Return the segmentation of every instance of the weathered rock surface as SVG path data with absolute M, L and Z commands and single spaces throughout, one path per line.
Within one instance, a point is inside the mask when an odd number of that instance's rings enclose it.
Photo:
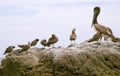
M 18 53 L 18 51 L 15 51 L 10 54 L 6 55 L 6 58 L 2 60 L 2 62 L 0 68 L 0 76 L 120 76 L 120 44 L 116 43 L 108 42 L 98 42 L 100 43 L 94 42 L 89 43 L 85 42 L 87 43 L 76 44 L 70 47 L 63 48 L 63 47 L 48 49 L 37 48 L 28 50 L 27 52 Z

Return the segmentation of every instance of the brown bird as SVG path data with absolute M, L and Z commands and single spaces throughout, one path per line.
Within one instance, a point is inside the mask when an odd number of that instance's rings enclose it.
M 98 32 L 95 34 L 94 35 L 90 40 L 89 38 L 88 42 L 97 41 L 100 39 L 101 35 L 101 34 L 102 33 Z
M 58 39 L 56 35 L 54 34 L 52 34 L 52 35 L 49 39 L 47 43 L 49 45 L 51 45 L 52 44 L 54 48 L 54 44 L 59 41 L 58 40 Z
M 31 42 L 31 46 L 35 46 L 39 40 L 40 39 L 36 39 Z
M 110 37 L 113 43 L 114 42 L 120 42 L 120 38 L 112 36 L 113 37 Z
M 98 23 L 97 18 L 100 12 L 100 7 L 96 7 L 94 8 L 94 12 L 91 28 L 94 24 L 94 27 L 96 31 L 101 33 L 103 37 L 105 35 L 106 35 L 110 37 L 111 36 L 113 36 L 112 30 L 108 27 L 101 25 Z
M 70 36 L 71 45 L 73 40 L 74 42 L 75 45 L 75 41 L 77 37 L 77 36 L 75 32 L 76 29 L 74 27 Z
M 16 47 L 14 46 L 11 46 L 7 47 L 4 53 L 4 54 L 12 52 L 12 50 Z
M 21 48 L 21 50 L 20 52 L 27 51 L 30 47 L 30 43 L 22 45 L 19 45 L 17 46 Z
M 44 40 L 41 40 L 41 43 L 44 47 L 44 49 L 47 45 L 48 47 L 51 46 L 47 43 L 46 39 L 42 39 Z

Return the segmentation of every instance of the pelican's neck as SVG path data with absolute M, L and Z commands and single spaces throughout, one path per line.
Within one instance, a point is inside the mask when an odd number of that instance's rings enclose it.
M 94 20 L 94 24 L 98 24 L 97 17 L 98 19 L 98 15 L 97 14 Z
M 95 10 L 94 13 L 93 18 L 93 22 L 91 23 L 95 24 L 99 24 L 98 23 L 97 19 L 100 12 L 100 10 Z
M 98 24 L 97 19 L 97 18 L 96 16 L 95 23 L 93 24 Z

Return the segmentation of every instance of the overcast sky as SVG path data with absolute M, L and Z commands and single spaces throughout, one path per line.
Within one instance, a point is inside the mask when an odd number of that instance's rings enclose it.
M 119 28 L 120 24 L 120 1 L 116 0 L 58 0 L 60 1 L 56 0 L 1 0 L 0 3 L 0 57 L 4 56 L 2 55 L 5 49 L 10 45 L 14 45 L 17 47 L 18 44 L 25 44 L 29 41 L 31 41 L 35 39 L 35 38 L 39 38 L 41 40 L 45 38 L 46 39 L 48 39 L 53 33 L 57 35 L 59 39 L 59 42 L 54 46 L 63 46 L 65 47 L 69 45 L 70 44 L 69 37 L 69 36 L 71 33 L 72 28 L 76 28 L 77 38 L 76 43 L 80 43 L 92 37 L 93 34 L 95 34 L 95 32 L 94 28 L 91 28 L 91 25 L 93 13 L 93 9 L 96 5 L 97 6 L 101 7 L 101 11 L 99 16 L 98 18 L 98 22 L 103 25 L 110 27 L 112 29 L 115 36 L 120 37 L 120 32 Z M 39 42 L 37 45 L 37 47 L 42 47 Z

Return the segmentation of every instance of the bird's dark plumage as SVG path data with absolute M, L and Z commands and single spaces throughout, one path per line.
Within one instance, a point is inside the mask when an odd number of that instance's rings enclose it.
M 110 37 L 112 42 L 120 42 L 120 38 L 112 36 L 113 37 Z
M 74 44 L 77 37 L 76 32 L 75 34 L 75 29 L 74 27 L 70 36 L 71 44 L 73 40 L 74 42 Z
M 30 44 L 26 44 L 22 45 L 19 45 L 17 46 L 21 48 L 21 50 L 20 52 L 26 51 L 30 48 Z
M 48 46 L 48 47 L 51 46 L 47 43 L 46 39 L 42 39 L 44 40 L 41 40 L 41 45 L 45 46 L 43 47 Z
M 31 46 L 35 46 L 39 40 L 40 39 L 36 39 L 31 42 Z
M 14 46 L 11 46 L 7 47 L 4 53 L 4 54 L 12 52 L 12 50 L 16 47 Z
M 47 43 L 49 45 L 51 45 L 52 44 L 54 48 L 54 44 L 59 41 L 58 40 L 58 39 L 56 35 L 54 34 L 52 34 L 52 35 L 49 39 Z

